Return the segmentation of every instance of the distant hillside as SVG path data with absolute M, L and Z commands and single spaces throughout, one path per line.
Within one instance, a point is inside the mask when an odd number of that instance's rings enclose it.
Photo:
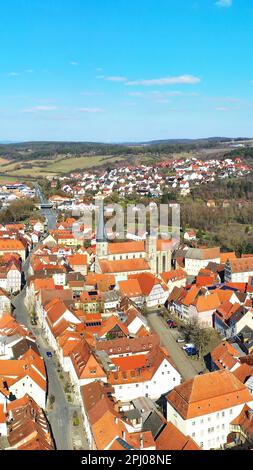
M 92 142 L 26 142 L 18 143 L 0 144 L 0 156 L 9 160 L 23 161 L 41 159 L 53 160 L 56 155 L 75 156 L 89 156 L 96 155 L 111 156 L 134 155 L 138 152 L 148 154 L 167 153 L 165 154 L 184 152 L 195 150 L 199 150 L 203 148 L 209 149 L 229 146 L 230 142 L 237 142 L 250 140 L 251 139 L 239 138 L 234 139 L 223 137 L 210 137 L 212 138 L 194 139 L 171 139 L 146 142 L 142 142 L 119 144 L 111 144 Z

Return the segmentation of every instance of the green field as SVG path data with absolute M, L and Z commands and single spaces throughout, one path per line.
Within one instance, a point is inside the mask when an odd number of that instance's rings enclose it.
M 31 177 L 31 178 L 61 175 L 80 170 L 88 169 L 102 165 L 109 165 L 114 162 L 122 160 L 125 157 L 119 156 L 120 157 L 111 156 L 91 156 L 70 157 L 62 155 L 56 155 L 53 159 L 46 159 L 28 160 L 17 162 L 10 162 L 0 157 L 0 173 L 3 180 L 7 177 L 11 178 L 20 177 Z

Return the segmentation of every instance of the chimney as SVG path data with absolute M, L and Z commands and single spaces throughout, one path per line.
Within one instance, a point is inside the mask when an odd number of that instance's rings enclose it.
M 125 431 L 122 431 L 122 439 L 125 440 L 126 435 Z
M 141 432 L 140 435 L 140 450 L 143 449 L 143 436 Z

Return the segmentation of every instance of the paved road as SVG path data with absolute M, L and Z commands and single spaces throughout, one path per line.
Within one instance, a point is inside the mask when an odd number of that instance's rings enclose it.
M 182 349 L 180 344 L 177 343 L 175 338 L 163 319 L 155 313 L 153 313 L 148 315 L 148 320 L 152 328 L 159 336 L 161 340 L 161 344 L 167 349 L 177 369 L 181 375 L 184 380 L 190 379 L 203 369 L 203 367 L 199 361 L 195 361 L 194 359 L 190 359 Z
M 40 211 L 47 221 L 47 224 L 48 230 L 52 230 L 56 228 L 57 216 L 57 212 L 53 209 L 41 209 Z M 36 184 L 34 185 L 39 199 L 41 204 L 47 204 L 48 202 L 42 190 L 42 189 L 38 183 L 34 183 Z

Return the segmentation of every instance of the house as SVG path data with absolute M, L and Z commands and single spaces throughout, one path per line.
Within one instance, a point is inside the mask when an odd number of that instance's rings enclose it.
M 144 304 L 148 307 L 154 307 L 159 305 L 163 305 L 166 301 L 168 297 L 168 289 L 165 283 L 160 279 L 153 274 L 148 272 L 140 274 L 129 275 L 129 279 L 125 281 L 120 281 L 118 284 L 122 297 L 128 297 L 138 305 Z
M 125 450 L 144 450 L 149 451 L 157 449 L 151 431 L 137 431 L 132 423 L 127 420 L 123 413 L 118 412 L 118 405 L 114 397 L 114 392 L 113 387 L 105 385 L 100 382 L 94 382 L 82 387 L 83 411 L 84 420 L 88 441 L 92 450 L 110 450 L 114 451 Z
M 161 273 L 160 276 L 162 279 L 166 284 L 167 285 L 169 294 L 171 293 L 174 288 L 175 287 L 179 287 L 178 288 L 187 286 L 186 285 L 187 277 L 186 272 L 181 268 L 179 268 L 174 270 L 166 272 Z
M 134 278 L 118 282 L 118 286 L 120 294 L 122 297 L 126 297 L 132 300 L 137 306 L 141 306 L 144 302 L 142 291 L 140 285 L 138 281 L 138 279 Z
M 125 323 L 121 322 L 115 315 L 111 315 L 104 323 L 97 333 L 97 337 L 101 339 L 116 339 L 124 337 L 128 337 L 129 333 L 128 329 Z
M 253 329 L 253 320 L 252 309 L 246 308 L 238 302 L 233 304 L 229 301 L 220 305 L 216 310 L 213 315 L 213 324 L 214 328 L 218 331 L 223 338 L 229 338 L 239 334 L 246 327 Z
M 143 355 L 143 354 L 133 356 L 112 358 L 110 362 L 112 364 L 107 373 L 107 381 L 114 387 L 116 399 L 125 402 L 136 398 L 140 396 L 147 396 L 154 400 L 158 399 L 161 395 L 172 389 L 181 382 L 181 377 L 167 354 L 161 347 L 157 347 Z
M 245 257 L 247 258 L 242 258 L 233 260 L 229 260 L 226 262 L 225 269 L 225 282 L 246 283 L 248 283 L 249 279 L 249 277 L 253 276 L 253 257 Z
M 188 241 L 192 241 L 197 239 L 196 232 L 196 231 L 192 229 L 188 229 L 190 230 L 185 231 L 184 236 L 184 240 Z
M 243 444 L 247 443 L 253 445 L 253 409 L 247 405 L 245 405 L 238 416 L 230 423 L 230 428 L 231 438 L 239 444 Z
M 226 444 L 228 436 L 230 432 L 230 424 L 240 413 L 245 405 L 253 406 L 253 398 L 250 394 L 246 386 L 239 381 L 230 371 L 224 370 L 218 371 L 196 376 L 176 387 L 167 395 L 167 420 L 172 422 L 184 435 L 189 435 L 202 448 L 206 450 L 222 448 Z
M 186 251 L 185 258 L 185 270 L 188 276 L 194 276 L 198 275 L 199 271 L 207 266 L 209 262 L 213 262 L 219 264 L 220 264 L 220 247 L 215 247 L 213 248 L 191 248 Z
M 6 421 L 8 424 L 7 433 L 7 437 L 9 445 L 5 450 L 55 450 L 54 442 L 50 427 L 44 412 L 30 396 L 26 395 L 23 397 L 7 404 L 6 411 Z
M 73 270 L 74 271 L 79 272 L 85 276 L 87 275 L 87 267 L 88 259 L 86 254 L 81 254 L 77 253 L 68 258 L 69 265 Z
M 18 253 L 22 260 L 23 261 L 25 260 L 26 256 L 26 248 L 23 243 L 19 240 L 15 239 L 9 239 L 11 238 L 6 239 L 2 238 L 0 241 L 0 256 L 1 256 L 7 253 Z
M 45 367 L 43 359 L 33 350 L 29 350 L 17 360 L 0 360 L 0 391 L 6 395 L 9 400 L 11 396 L 18 399 L 22 397 L 28 393 L 41 408 L 45 408 L 46 404 L 47 380 Z
M 220 370 L 228 370 L 232 372 L 239 368 L 241 364 L 240 361 L 240 357 L 245 355 L 245 352 L 241 349 L 237 343 L 232 343 L 228 341 L 224 341 L 218 345 L 212 350 L 210 354 L 211 362 L 211 371 Z
M 75 325 L 81 323 L 77 317 L 66 305 L 60 298 L 56 298 L 48 302 L 44 307 L 44 313 L 42 321 L 42 327 L 46 337 L 51 347 L 55 350 L 57 350 L 57 346 L 56 337 L 63 331 L 67 328 L 70 323 Z
M 106 372 L 103 367 L 101 363 L 97 358 L 86 341 L 82 339 L 69 354 L 71 362 L 69 372 L 71 380 L 74 385 L 75 389 L 75 393 L 78 398 L 80 398 L 80 387 L 94 381 L 100 380 L 106 383 L 107 379 Z
M 197 295 L 192 303 L 189 307 L 188 314 L 189 318 L 193 317 L 198 319 L 199 323 L 206 327 L 213 327 L 213 314 L 220 305 L 221 302 L 218 295 L 215 291 L 214 293 L 208 293 L 205 295 Z

